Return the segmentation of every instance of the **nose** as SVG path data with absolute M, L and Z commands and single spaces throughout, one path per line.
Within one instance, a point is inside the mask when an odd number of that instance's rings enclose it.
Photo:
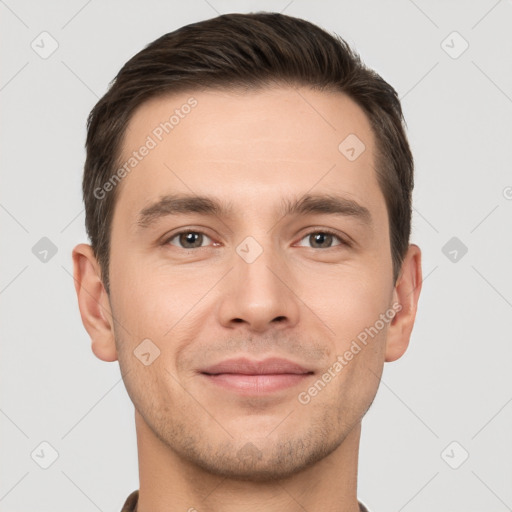
M 242 323 L 249 331 L 262 333 L 269 329 L 280 329 L 292 327 L 298 323 L 300 314 L 299 305 L 300 300 L 294 292 L 294 277 L 279 255 L 270 248 L 266 248 L 254 261 L 243 253 L 243 249 L 233 255 L 233 268 L 223 281 L 222 288 L 217 310 L 219 321 L 224 327 L 235 328 Z M 253 245 L 249 244 L 251 252 L 257 249 Z

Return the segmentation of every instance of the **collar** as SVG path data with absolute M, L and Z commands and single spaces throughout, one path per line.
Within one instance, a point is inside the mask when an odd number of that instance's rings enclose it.
M 140 491 L 136 490 L 129 495 L 124 504 L 120 512 L 137 512 L 137 507 L 139 492 Z M 370 512 L 364 504 L 359 501 L 360 512 Z

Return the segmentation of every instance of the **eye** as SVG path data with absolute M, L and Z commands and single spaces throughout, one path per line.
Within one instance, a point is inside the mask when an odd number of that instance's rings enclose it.
M 303 240 L 307 240 L 312 248 L 317 249 L 328 249 L 336 246 L 343 245 L 349 246 L 350 244 L 344 240 L 336 233 L 324 229 L 320 230 L 312 231 L 302 238 L 298 245 L 301 246 L 308 246 L 301 243 Z M 167 239 L 164 243 L 176 246 L 185 249 L 195 249 L 205 247 L 204 242 L 212 242 L 211 238 L 202 232 L 193 230 L 184 230 L 173 235 Z
M 327 249 L 339 245 L 350 245 L 343 240 L 340 236 L 328 230 L 317 230 L 309 233 L 301 239 L 301 241 L 307 239 L 310 244 L 312 248 L 319 249 Z M 333 241 L 338 240 L 339 243 L 333 245 Z M 299 245 L 304 246 L 300 242 Z
M 210 237 L 199 231 L 186 230 L 175 234 L 171 237 L 166 240 L 165 244 L 176 245 L 184 249 L 193 249 L 203 247 L 202 243 L 206 240 L 211 241 Z M 176 239 L 178 243 L 172 243 Z

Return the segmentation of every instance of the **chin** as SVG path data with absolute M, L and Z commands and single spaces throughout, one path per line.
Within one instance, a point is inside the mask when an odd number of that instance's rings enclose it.
M 269 482 L 285 479 L 301 472 L 318 462 L 336 449 L 339 443 L 333 442 L 329 444 L 324 441 L 307 444 L 307 436 L 303 439 L 291 439 L 287 441 L 267 442 L 267 447 L 259 443 L 259 447 L 254 443 L 248 441 L 240 447 L 234 443 L 226 443 L 219 446 L 212 443 L 198 452 L 198 446 L 189 446 L 189 452 L 182 454 L 192 464 L 213 475 L 231 479 L 236 481 Z M 322 439 L 317 437 L 317 441 Z

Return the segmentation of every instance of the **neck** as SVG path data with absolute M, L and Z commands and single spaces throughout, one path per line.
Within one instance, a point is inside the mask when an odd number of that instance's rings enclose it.
M 157 438 L 136 410 L 136 424 L 140 480 L 138 512 L 172 512 L 176 511 L 203 512 L 233 512 L 241 510 L 248 512 L 264 510 L 268 512 L 302 512 L 306 510 L 320 510 L 328 512 L 359 512 L 356 494 L 358 455 L 361 426 L 360 422 L 352 429 L 338 448 L 317 463 L 288 478 L 267 482 L 257 482 L 233 480 L 206 472 L 178 455 L 158 438 Z

